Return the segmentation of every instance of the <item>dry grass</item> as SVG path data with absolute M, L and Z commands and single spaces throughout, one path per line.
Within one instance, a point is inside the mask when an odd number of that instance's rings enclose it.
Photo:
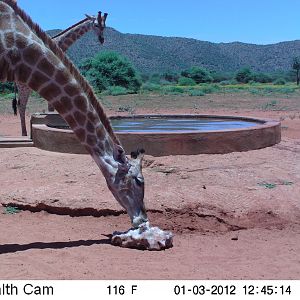
M 102 95 L 98 97 L 107 111 L 133 113 L 137 110 L 142 109 L 150 110 L 154 113 L 159 110 L 191 109 L 195 110 L 222 109 L 235 110 L 244 109 L 251 110 L 294 111 L 300 110 L 300 94 L 298 91 L 291 94 L 278 94 L 258 95 L 243 91 L 231 93 L 219 93 L 209 94 L 202 96 L 175 95 L 145 94 L 136 94 L 113 96 L 104 96 Z M 47 109 L 47 102 L 33 92 L 28 103 L 27 114 L 37 112 L 41 112 Z M 0 113 L 12 113 L 11 102 L 13 98 L 13 93 L 6 95 L 0 95 Z

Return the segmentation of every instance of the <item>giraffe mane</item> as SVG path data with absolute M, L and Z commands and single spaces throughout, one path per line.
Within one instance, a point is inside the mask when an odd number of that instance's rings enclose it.
M 87 21 L 88 20 L 90 19 L 86 18 L 80 21 L 75 24 L 74 24 L 66 29 L 60 32 L 54 36 L 50 37 L 53 39 L 54 39 L 62 35 L 70 30 L 75 27 Z
M 38 24 L 34 23 L 30 17 L 20 8 L 18 6 L 14 0 L 0 0 L 9 5 L 22 20 L 28 25 L 30 29 L 34 31 L 36 34 L 54 54 L 58 57 L 80 85 L 87 96 L 91 104 L 97 113 L 104 127 L 112 139 L 117 145 L 121 144 L 120 142 L 114 133 L 110 121 L 104 111 L 103 107 L 97 98 L 92 88 L 84 77 L 80 73 L 78 69 L 75 66 L 59 47 L 41 28 Z

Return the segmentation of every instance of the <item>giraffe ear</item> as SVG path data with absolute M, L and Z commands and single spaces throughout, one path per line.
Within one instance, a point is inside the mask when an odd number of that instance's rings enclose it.
M 138 149 L 137 151 L 131 152 L 131 157 L 132 159 L 136 159 L 140 161 L 141 162 L 144 156 L 145 150 L 143 149 Z

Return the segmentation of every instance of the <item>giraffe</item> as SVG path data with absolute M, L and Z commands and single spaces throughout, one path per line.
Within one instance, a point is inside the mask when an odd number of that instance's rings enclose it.
M 109 121 L 95 95 L 94 91 L 60 48 L 31 19 L 13 0 L 0 0 L 0 81 L 14 81 L 23 83 L 38 93 L 49 102 L 66 121 L 73 130 L 76 136 L 93 158 L 106 180 L 107 186 L 121 206 L 127 211 L 133 227 L 136 228 L 148 221 L 147 215 L 144 203 L 144 178 L 142 172 L 142 162 L 144 154 L 143 150 L 132 153 L 131 158 L 127 157 L 118 139 L 114 133 Z
M 82 36 L 89 31 L 93 30 L 97 36 L 100 43 L 103 44 L 104 42 L 104 32 L 106 19 L 108 14 L 106 13 L 102 16 L 102 12 L 98 12 L 97 18 L 92 16 L 86 15 L 86 18 L 75 24 L 51 38 L 53 39 L 64 52 L 74 43 Z M 21 83 L 17 82 L 18 93 L 19 95 L 17 105 L 19 112 L 21 124 L 21 128 L 22 136 L 27 136 L 27 131 L 25 119 L 25 114 L 26 108 L 31 92 L 30 88 L 25 85 Z M 50 104 L 48 110 L 53 111 L 53 109 Z

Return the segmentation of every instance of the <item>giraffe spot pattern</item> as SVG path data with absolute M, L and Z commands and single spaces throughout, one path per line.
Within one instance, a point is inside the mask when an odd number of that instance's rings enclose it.
M 77 125 L 77 123 L 75 119 L 72 115 L 68 115 L 64 117 L 66 121 L 69 125 L 71 128 L 75 128 Z
M 49 81 L 49 78 L 44 75 L 40 72 L 38 71 L 34 71 L 36 72 L 33 72 L 30 79 L 28 83 L 29 87 L 34 90 L 39 90 L 40 87 L 45 83 Z
M 103 139 L 105 136 L 105 131 L 103 126 L 101 125 L 100 127 L 99 125 L 96 129 L 96 134 L 99 139 Z
M 18 49 L 25 49 L 23 48 L 27 47 L 27 40 L 25 39 L 24 38 L 21 34 L 17 34 L 16 37 L 16 45 Z
M 30 45 L 23 50 L 23 55 L 24 61 L 28 63 L 28 64 L 33 66 L 34 65 L 37 63 L 42 55 L 42 51 L 41 50 L 37 45 L 33 44 L 34 45 Z
M 17 68 L 18 80 L 23 83 L 27 83 L 27 79 L 28 80 L 30 76 L 32 71 L 30 67 L 25 64 L 22 64 Z
M 54 98 L 61 94 L 61 90 L 59 86 L 57 84 L 50 82 L 52 83 L 50 83 L 40 91 L 41 96 L 45 98 L 49 101 L 49 100 Z
M 3 31 L 11 29 L 10 16 L 11 15 L 1 15 L 0 22 L 0 27 L 2 31 L 3 29 Z M 1 10 L 2 12 L 2 9 Z
M 21 32 L 24 36 L 28 36 L 30 35 L 30 31 L 28 27 L 26 26 L 24 26 L 23 22 L 18 18 L 19 19 L 15 19 L 15 24 L 16 32 Z
M 13 66 L 17 65 L 21 60 L 21 56 L 19 51 L 17 49 L 13 49 L 9 51 L 7 55 L 11 62 Z
M 69 82 L 69 77 L 68 73 L 64 70 L 56 70 L 55 79 L 60 85 L 64 85 Z
M 79 110 L 83 112 L 87 112 L 87 101 L 85 97 L 83 96 L 78 96 L 74 99 L 74 103 L 75 105 Z
M 86 120 L 86 116 L 82 113 L 80 111 L 76 111 L 74 114 L 74 116 L 77 122 L 80 126 L 84 126 Z
M 72 100 L 68 97 L 61 97 L 60 101 L 61 103 L 65 108 L 65 112 L 70 112 L 73 108 Z
M 13 32 L 8 32 L 7 34 L 6 32 L 4 36 L 5 42 L 7 49 L 11 49 L 14 46 L 15 42 L 14 36 Z
M 88 116 L 87 114 L 89 120 L 93 123 L 95 123 L 98 118 L 97 113 L 96 115 L 95 111 L 88 112 Z
M 79 139 L 81 141 L 85 141 L 86 135 L 85 130 L 81 128 L 77 129 L 75 129 L 74 132 Z
M 39 70 L 43 72 L 49 76 L 50 77 L 52 77 L 55 71 L 55 67 L 46 59 L 48 58 L 43 58 L 39 63 L 37 66 Z
M 80 94 L 80 90 L 78 86 L 73 84 L 67 84 L 64 88 L 65 91 L 68 95 L 72 97 L 78 94 Z
M 93 123 L 89 121 L 87 121 L 86 126 L 87 131 L 91 133 L 94 133 L 95 131 L 95 127 Z
M 88 134 L 87 137 L 86 141 L 88 145 L 92 146 L 96 145 L 97 141 L 96 137 L 93 135 Z

